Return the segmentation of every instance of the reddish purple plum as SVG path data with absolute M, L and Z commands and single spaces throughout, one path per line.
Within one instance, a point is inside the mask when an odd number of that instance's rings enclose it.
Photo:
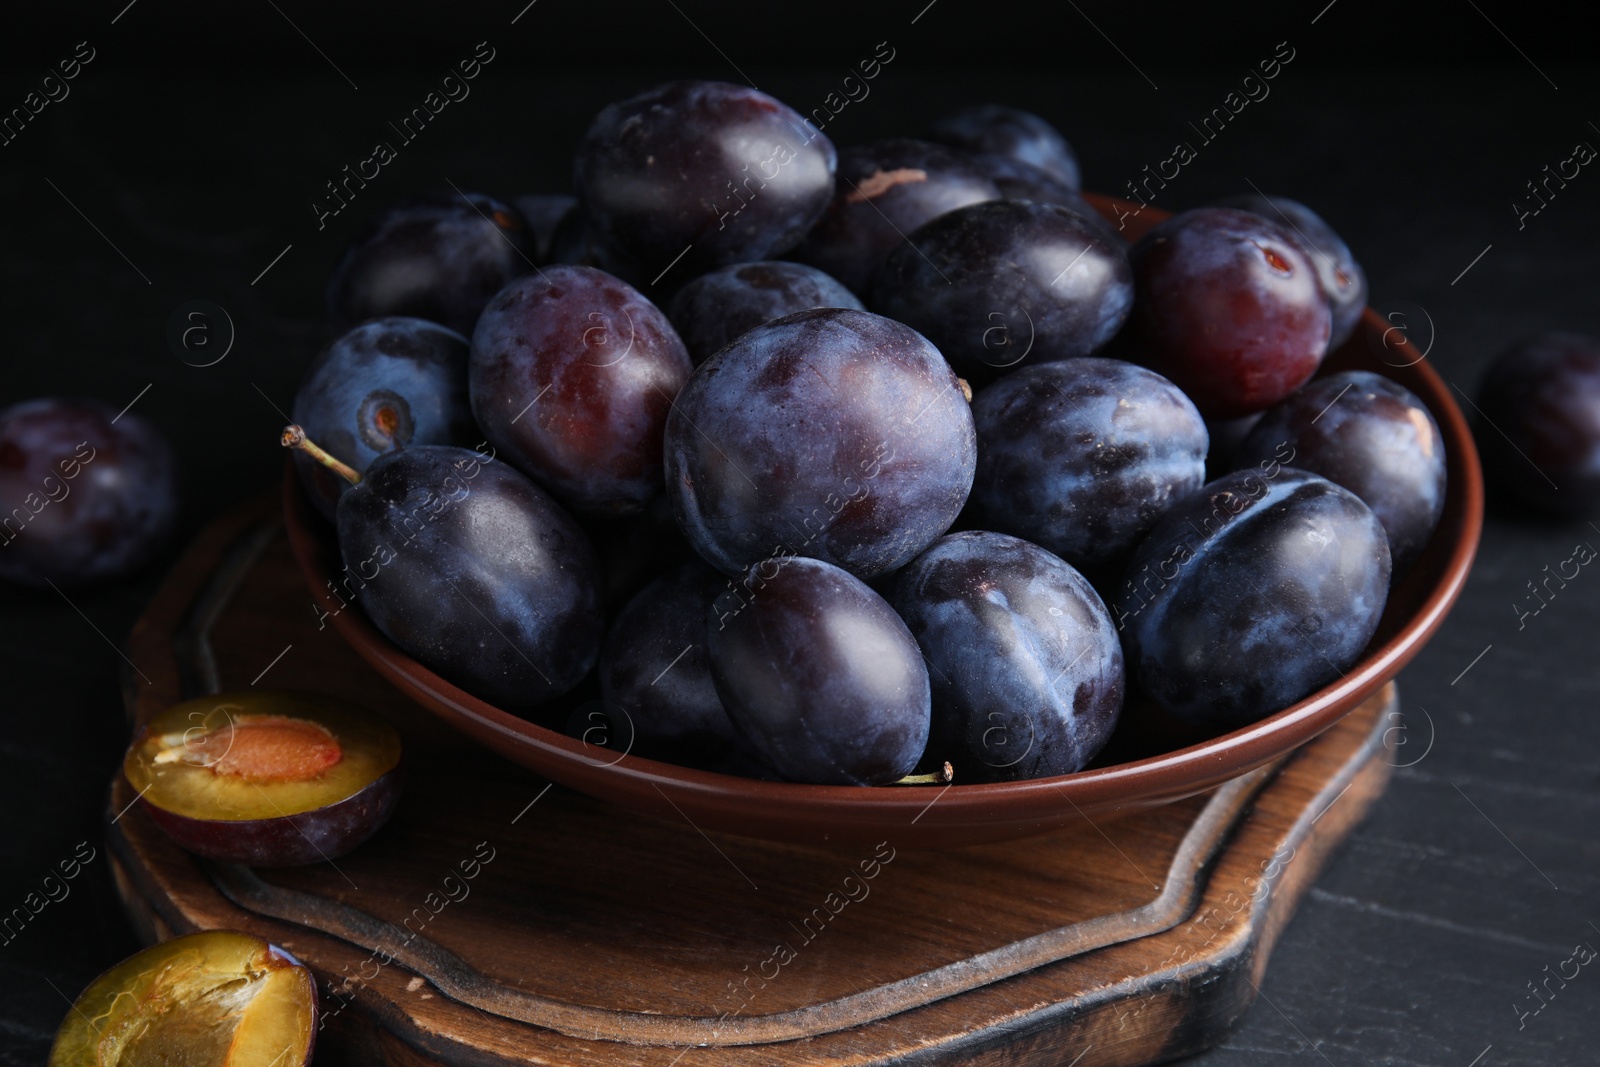
M 693 369 L 686 350 L 665 315 L 633 287 L 607 273 L 589 267 L 554 265 L 520 279 L 496 295 L 486 308 L 473 335 L 469 374 L 472 408 L 485 435 L 510 461 L 576 509 L 590 513 L 624 514 L 639 512 L 661 490 L 662 434 L 670 406 Z
M 1483 451 L 1486 472 L 1493 486 L 1541 510 L 1567 516 L 1600 515 L 1600 341 L 1572 333 L 1546 333 L 1515 344 L 1492 364 L 1479 391 L 1480 418 L 1477 436 Z
M 1159 372 L 1183 389 L 1208 418 L 1233 418 L 1266 409 L 1312 377 L 1328 347 L 1332 316 L 1313 265 L 1287 227 L 1251 213 L 1229 208 L 1203 208 L 1181 213 L 1157 225 L 1135 244 L 1130 254 L 1138 294 L 1129 324 L 1131 357 Z

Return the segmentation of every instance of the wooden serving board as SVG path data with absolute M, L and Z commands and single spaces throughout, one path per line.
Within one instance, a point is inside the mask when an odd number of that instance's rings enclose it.
M 288 949 L 316 971 L 324 1010 L 318 1061 L 325 1064 L 580 1065 L 886 1064 L 1143 1065 L 1195 1053 L 1222 1039 L 1250 1007 L 1276 937 L 1333 849 L 1382 793 L 1389 769 L 1382 742 L 1396 702 L 1392 685 L 1301 751 L 1204 795 L 1078 831 L 989 846 L 922 853 L 883 844 L 828 851 L 701 832 L 688 822 L 631 815 L 549 784 L 459 738 L 388 686 L 318 621 L 286 545 L 274 498 L 265 497 L 212 525 L 170 576 L 130 639 L 130 656 L 147 678 L 128 681 L 129 712 L 137 721 L 183 698 L 253 685 L 327 692 L 387 713 L 407 738 L 408 782 L 396 816 L 373 840 L 335 863 L 277 871 L 211 864 L 177 850 L 141 812 L 120 773 L 108 796 L 109 854 L 121 896 L 139 933 L 150 941 L 207 928 L 250 930 Z

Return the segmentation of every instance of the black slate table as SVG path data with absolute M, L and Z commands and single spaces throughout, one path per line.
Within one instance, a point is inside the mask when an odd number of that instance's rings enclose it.
M 414 3 L 367 40 L 354 13 L 261 9 L 225 26 L 192 23 L 200 8 L 120 3 L 72 12 L 1 43 L 0 109 L 11 109 L 84 39 L 93 52 L 63 98 L 49 103 L 0 148 L 0 404 L 42 394 L 85 393 L 155 420 L 183 453 L 184 533 L 273 481 L 283 461 L 275 440 L 302 369 L 329 335 L 321 287 L 342 244 L 367 215 L 402 193 L 454 185 L 505 194 L 565 190 L 569 153 L 595 109 L 656 81 L 683 75 L 747 80 L 805 110 L 823 102 L 855 61 L 889 40 L 896 57 L 826 131 L 840 143 L 917 131 L 940 112 L 977 98 L 1026 105 L 1059 123 L 1080 151 L 1088 188 L 1119 195 L 1186 140 L 1198 151 L 1154 200 L 1173 209 L 1256 188 L 1309 201 L 1343 233 L 1371 276 L 1373 300 L 1469 396 L 1489 359 L 1518 337 L 1549 328 L 1600 334 L 1600 176 L 1581 171 L 1537 214 L 1519 215 L 1526 183 L 1600 135 L 1595 69 L 1572 63 L 1572 30 L 1471 5 L 1397 23 L 1370 9 L 1204 15 L 1215 50 L 1191 49 L 1183 26 L 1151 39 L 1136 15 L 1104 5 L 1052 13 L 1046 23 L 957 3 L 856 12 L 830 26 L 750 27 L 758 13 L 724 4 L 664 8 L 608 43 L 603 17 L 556 4 L 422 16 Z M 1546 982 L 1580 942 L 1600 947 L 1600 577 L 1585 571 L 1533 616 L 1526 585 L 1600 535 L 1588 522 L 1550 523 L 1495 506 L 1467 592 L 1444 628 L 1402 677 L 1405 740 L 1392 789 L 1320 881 L 1283 938 L 1251 1016 L 1205 1064 L 1574 1065 L 1600 1061 L 1600 974 Z M 68 1002 L 96 973 L 138 948 L 117 907 L 102 853 L 104 789 L 125 745 L 119 643 L 179 546 L 157 565 L 120 585 L 73 592 L 0 591 L 0 923 L 65 860 L 80 871 L 37 915 L 0 933 L 0 1064 L 41 1063 Z M 496 51 L 465 99 L 449 106 L 341 213 L 320 226 L 313 200 L 483 39 Z M 233 345 L 220 363 L 168 345 L 172 316 L 195 299 L 226 309 Z M 1192 128 L 1286 38 L 1294 54 L 1270 88 L 1207 140 Z

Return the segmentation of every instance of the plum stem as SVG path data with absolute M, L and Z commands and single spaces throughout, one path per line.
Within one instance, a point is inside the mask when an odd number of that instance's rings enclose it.
M 965 399 L 970 404 L 973 400 L 974 394 L 970 384 L 965 379 L 957 378 L 957 384 Z
M 939 771 L 918 775 L 908 775 L 891 784 L 897 785 L 918 785 L 947 784 L 953 781 L 953 766 L 946 760 Z
M 334 457 L 308 438 L 302 428 L 295 423 L 284 428 L 280 440 L 281 445 L 286 448 L 299 449 L 344 478 L 352 485 L 359 485 L 362 479 L 356 470 Z

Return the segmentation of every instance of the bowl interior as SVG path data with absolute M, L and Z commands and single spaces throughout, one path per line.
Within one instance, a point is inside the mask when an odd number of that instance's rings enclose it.
M 1393 586 L 1378 632 L 1359 662 L 1337 682 L 1249 727 L 1210 737 L 1190 737 L 1133 701 L 1103 760 L 1075 774 L 1007 783 L 875 788 L 808 785 L 733 777 L 653 761 L 586 743 L 563 733 L 560 726 L 597 694 L 580 691 L 530 720 L 488 704 L 439 677 L 393 645 L 357 611 L 339 611 L 331 620 L 343 638 L 385 677 L 436 715 L 501 755 L 563 785 L 628 809 L 671 819 L 686 819 L 701 829 L 800 843 L 893 841 L 897 847 L 949 847 L 1029 836 L 1189 796 L 1277 759 L 1324 731 L 1394 677 L 1435 631 L 1461 591 L 1477 545 L 1482 521 L 1482 478 L 1470 431 L 1445 382 L 1390 325 L 1369 308 L 1355 335 L 1325 361 L 1319 374 L 1362 368 L 1388 376 L 1421 397 L 1439 424 L 1447 452 L 1449 485 L 1443 517 L 1423 555 Z M 295 556 L 313 594 L 330 612 L 341 605 L 329 590 L 342 568 L 332 527 L 312 508 L 289 465 L 283 482 L 286 523 Z M 1091 194 L 1091 203 L 1135 240 L 1169 213 Z

